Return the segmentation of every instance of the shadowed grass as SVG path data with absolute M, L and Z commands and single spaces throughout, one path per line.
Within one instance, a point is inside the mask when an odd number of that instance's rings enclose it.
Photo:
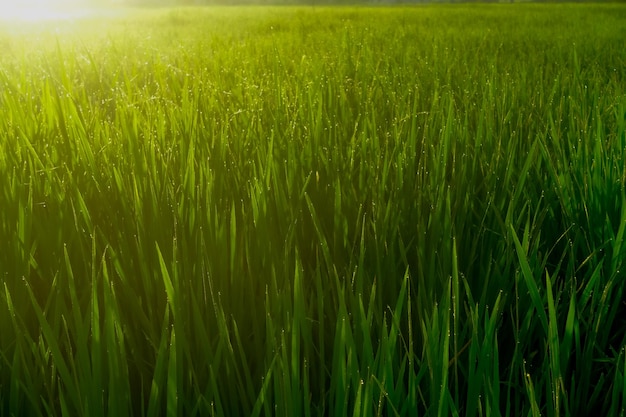
M 626 110 L 623 45 L 626 10 L 622 5 L 485 5 L 399 8 L 220 8 L 143 11 L 101 21 L 76 21 L 53 33 L 43 25 L 29 32 L 7 25 L 0 36 L 12 48 L 0 58 L 0 242 L 0 415 L 293 415 L 412 416 L 623 415 L 626 402 L 624 271 Z

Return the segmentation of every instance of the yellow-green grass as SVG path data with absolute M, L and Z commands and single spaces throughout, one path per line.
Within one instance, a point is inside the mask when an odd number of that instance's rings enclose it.
M 137 415 L 416 416 L 625 415 L 626 389 L 624 274 L 626 213 L 626 5 L 467 5 L 378 8 L 271 7 L 143 10 L 108 18 L 24 26 L 4 22 L 0 29 L 0 315 L 0 415 Z

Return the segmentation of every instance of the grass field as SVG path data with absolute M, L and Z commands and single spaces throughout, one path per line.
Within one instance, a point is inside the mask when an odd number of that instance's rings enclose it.
M 0 24 L 0 416 L 88 415 L 373 416 L 625 416 L 626 404 L 626 168 L 626 5 L 578 5 L 574 4 L 327 8 L 267 7 L 145 10 L 98 19 Z

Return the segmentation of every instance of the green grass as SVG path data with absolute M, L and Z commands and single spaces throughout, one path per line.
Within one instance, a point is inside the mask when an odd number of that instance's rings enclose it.
M 217 8 L 143 11 L 113 18 L 29 26 L 2 23 L 0 36 L 0 196 L 0 416 L 88 415 L 415 416 L 626 415 L 625 231 L 626 227 L 626 8 L 622 5 L 468 5 L 380 8 Z

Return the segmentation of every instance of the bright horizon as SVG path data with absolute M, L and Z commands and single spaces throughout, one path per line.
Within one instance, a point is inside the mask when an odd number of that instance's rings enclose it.
M 0 0 L 0 20 L 6 20 L 30 21 L 32 22 L 50 20 L 60 20 L 78 17 L 82 17 L 97 13 L 97 8 L 93 1 L 87 0 L 30 0 L 22 1 L 18 4 L 13 0 Z M 122 3 L 119 1 L 110 1 L 109 4 Z

